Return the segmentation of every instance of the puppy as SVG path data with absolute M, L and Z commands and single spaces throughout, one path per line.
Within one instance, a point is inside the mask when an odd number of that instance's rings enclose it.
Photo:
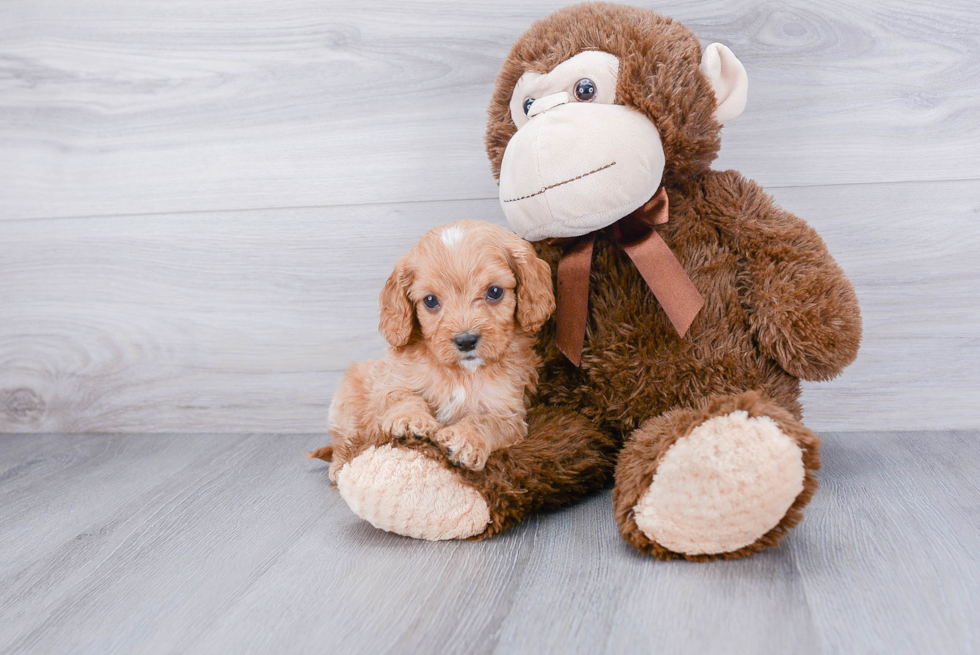
M 478 221 L 462 220 L 428 231 L 411 251 L 399 260 L 381 292 L 380 330 L 391 346 L 385 359 L 356 363 L 346 373 L 330 407 L 329 427 L 335 438 L 334 444 L 309 454 L 330 461 L 336 449 L 354 449 L 365 443 L 382 443 L 391 437 L 424 437 L 438 444 L 455 464 L 482 471 L 491 452 L 517 443 L 527 435 L 526 408 L 537 382 L 538 358 L 532 349 L 535 334 L 556 308 L 549 265 L 536 256 L 530 244 L 502 227 Z M 331 463 L 330 478 L 335 481 L 337 461 Z

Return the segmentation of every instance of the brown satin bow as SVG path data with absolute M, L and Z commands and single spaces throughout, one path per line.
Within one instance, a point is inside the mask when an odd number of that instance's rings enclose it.
M 645 205 L 612 225 L 613 236 L 633 262 L 663 308 L 678 334 L 683 337 L 704 304 L 704 300 L 669 247 L 653 227 L 669 220 L 668 196 L 663 186 Z M 557 341 L 559 349 L 576 366 L 580 365 L 588 313 L 589 279 L 596 231 L 573 239 L 558 239 L 551 241 L 565 248 L 558 266 Z

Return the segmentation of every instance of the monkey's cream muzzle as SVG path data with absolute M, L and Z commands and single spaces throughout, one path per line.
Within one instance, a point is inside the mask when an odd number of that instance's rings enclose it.
M 579 236 L 608 226 L 646 203 L 659 187 L 665 163 L 660 137 L 652 122 L 640 113 L 621 105 L 567 102 L 568 93 L 550 95 L 535 101 L 528 113 L 529 119 L 510 140 L 503 157 L 499 187 L 501 204 L 511 227 L 527 240 Z

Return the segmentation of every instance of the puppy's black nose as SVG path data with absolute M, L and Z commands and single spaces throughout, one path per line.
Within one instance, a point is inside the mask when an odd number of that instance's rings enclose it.
M 458 350 L 462 352 L 468 352 L 473 350 L 476 346 L 480 338 L 480 335 L 469 332 L 465 332 L 454 337 L 453 342 Z

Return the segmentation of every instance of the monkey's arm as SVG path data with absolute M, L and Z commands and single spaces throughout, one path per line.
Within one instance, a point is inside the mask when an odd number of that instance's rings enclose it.
M 789 373 L 806 380 L 826 380 L 834 377 L 856 358 L 862 332 L 860 311 L 853 287 L 814 229 L 801 219 L 777 206 L 760 186 L 733 171 L 711 174 L 705 186 L 705 198 L 720 215 L 715 217 L 719 227 L 728 237 L 741 261 L 740 295 L 749 315 L 753 331 L 761 349 Z

